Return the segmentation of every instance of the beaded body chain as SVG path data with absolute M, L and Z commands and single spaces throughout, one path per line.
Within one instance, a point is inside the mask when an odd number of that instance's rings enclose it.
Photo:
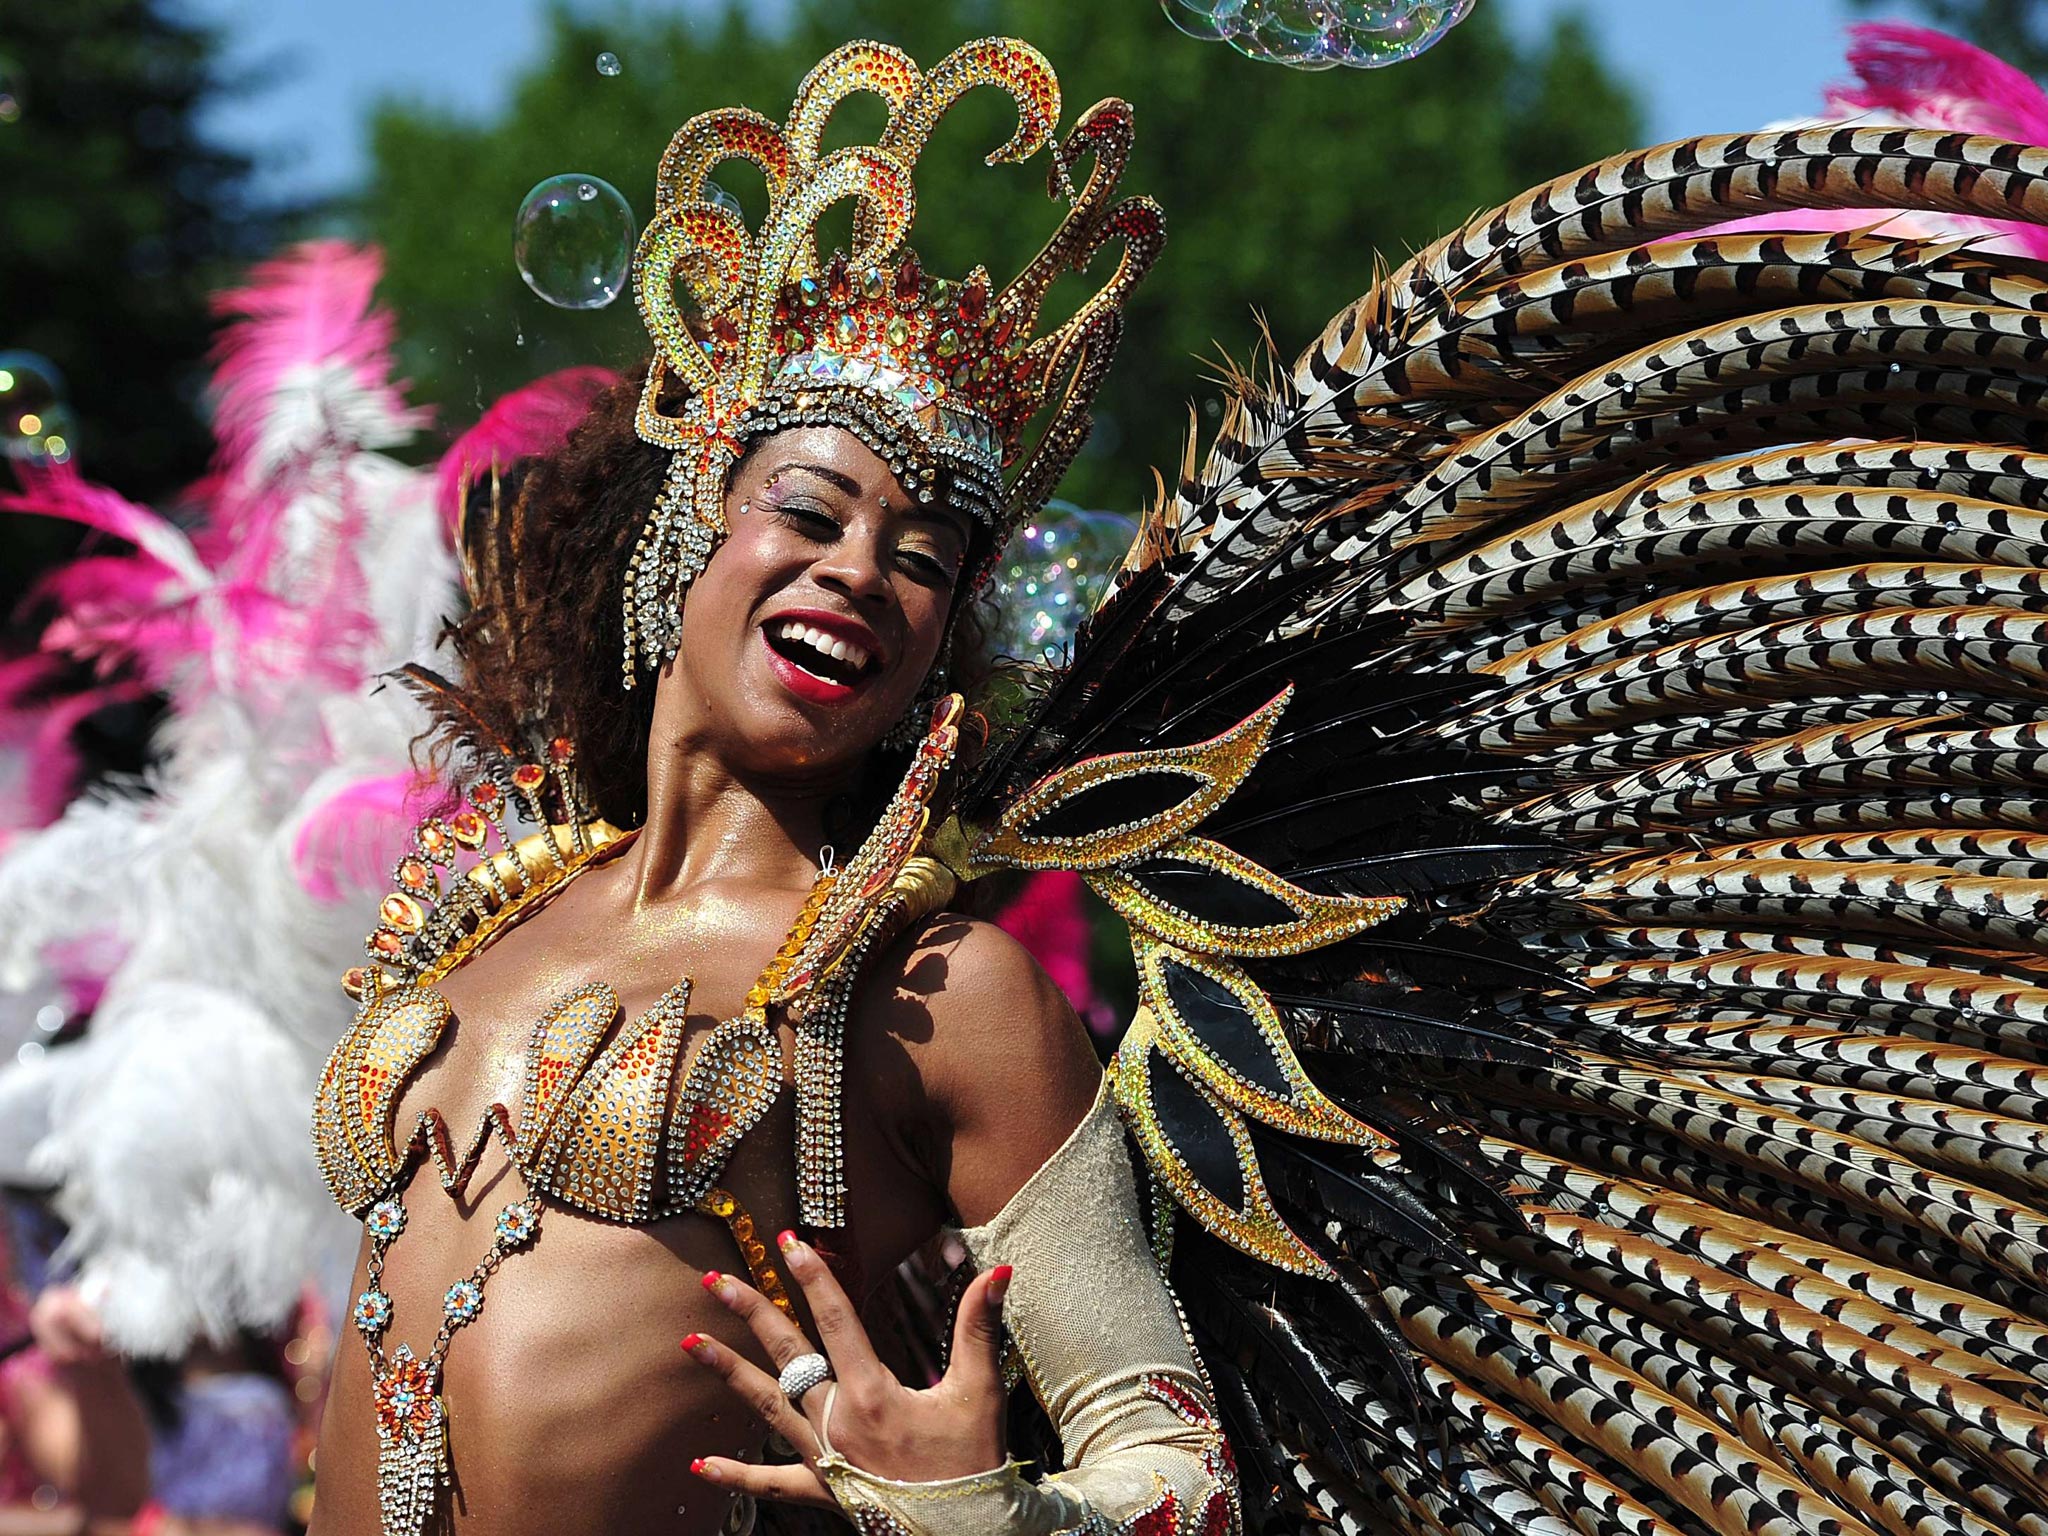
M 496 1220 L 492 1244 L 470 1275 L 450 1286 L 443 1299 L 443 1320 L 427 1356 L 419 1358 L 403 1343 L 387 1358 L 382 1341 L 393 1315 L 392 1301 L 383 1288 L 383 1267 L 390 1246 L 403 1231 L 407 1212 L 395 1195 L 375 1205 L 364 1221 L 371 1238 L 367 1288 L 356 1301 L 353 1318 L 370 1354 L 379 1443 L 378 1486 L 383 1531 L 410 1536 L 423 1530 L 449 1481 L 446 1411 L 440 1384 L 442 1367 L 454 1333 L 479 1315 L 486 1281 L 510 1254 L 533 1243 L 539 1233 L 540 1203 L 529 1198 L 506 1205 Z

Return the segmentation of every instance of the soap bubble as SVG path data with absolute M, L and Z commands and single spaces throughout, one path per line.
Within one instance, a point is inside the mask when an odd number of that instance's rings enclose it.
M 1338 67 L 1373 68 L 1413 58 L 1435 44 L 1470 11 L 1472 0 L 1160 0 L 1163 12 L 1176 28 L 1199 39 L 1224 41 L 1248 57 L 1310 71 Z
M 47 359 L 27 351 L 0 351 L 0 457 L 45 463 L 69 461 L 75 451 L 76 429 L 60 372 Z
M 524 197 L 515 219 L 514 254 L 518 270 L 529 287 L 546 302 L 567 309 L 599 309 L 613 302 L 625 286 L 636 235 L 632 210 L 623 196 L 608 182 L 585 173 L 568 173 L 543 179 Z
M 595 67 L 599 74 L 608 78 L 620 75 L 622 71 L 622 65 L 617 55 L 609 51 L 603 51 L 596 56 Z
M 24 99 L 20 73 L 10 61 L 0 57 L 0 125 L 11 124 L 19 120 L 23 113 Z
M 1100 600 L 1136 535 L 1137 522 L 1120 514 L 1088 510 L 1056 500 L 1015 533 L 998 561 L 989 588 L 998 612 L 990 643 L 997 653 L 1037 661 L 1048 648 L 1070 645 L 1080 624 Z

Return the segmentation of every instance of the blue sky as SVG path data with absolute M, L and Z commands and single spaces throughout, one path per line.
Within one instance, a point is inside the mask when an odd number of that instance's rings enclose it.
M 260 153 L 272 186 L 325 193 L 353 186 L 361 175 L 366 109 L 382 95 L 397 94 L 480 115 L 494 108 L 513 72 L 543 45 L 546 0 L 193 0 L 180 0 L 187 13 L 225 25 L 234 40 L 231 65 L 277 67 L 277 82 L 215 113 L 211 129 L 222 141 Z M 1643 92 L 1654 138 L 1745 128 L 1814 109 L 1824 84 L 1842 75 L 1843 30 L 1855 16 L 1847 0 L 1477 0 L 1505 10 L 1514 26 L 1536 32 L 1553 13 L 1571 6 L 1585 13 L 1605 39 L 1610 56 Z M 576 7 L 597 15 L 619 11 L 616 0 L 587 0 Z M 619 52 L 630 59 L 630 24 L 622 22 Z M 1151 4 L 1154 0 L 1074 0 L 1078 4 Z M 696 9 L 691 0 L 669 0 L 678 10 Z

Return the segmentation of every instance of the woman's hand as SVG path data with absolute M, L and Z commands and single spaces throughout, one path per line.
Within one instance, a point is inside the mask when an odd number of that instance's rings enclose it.
M 705 1287 L 748 1324 L 778 1372 L 796 1357 L 823 1349 L 835 1378 L 805 1392 L 800 1411 L 783 1394 L 775 1377 L 715 1340 L 694 1333 L 682 1343 L 688 1356 L 718 1374 L 756 1415 L 800 1452 L 802 1464 L 757 1466 L 723 1456 L 694 1461 L 692 1471 L 723 1490 L 830 1508 L 836 1502 L 816 1466 L 825 1444 L 856 1467 L 883 1478 L 928 1482 L 989 1471 L 1003 1464 L 1005 1398 L 1001 1376 L 1001 1307 L 1011 1270 L 1005 1265 L 973 1279 L 959 1305 L 948 1371 L 938 1383 L 923 1391 L 906 1388 L 876 1356 L 852 1304 L 817 1252 L 785 1231 L 778 1240 L 788 1272 L 798 1281 L 821 1334 L 821 1346 L 814 1346 L 791 1319 L 758 1291 L 729 1275 L 706 1274 Z

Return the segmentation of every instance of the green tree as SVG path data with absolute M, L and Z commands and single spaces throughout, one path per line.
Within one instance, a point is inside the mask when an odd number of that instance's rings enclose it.
M 154 0 L 0 0 L 0 69 L 19 85 L 21 111 L 0 126 L 0 350 L 24 349 L 45 355 L 62 371 L 79 421 L 78 462 L 90 476 L 139 499 L 164 499 L 204 471 L 210 441 L 201 416 L 205 355 L 213 334 L 208 295 L 247 258 L 270 249 L 278 230 L 272 215 L 249 200 L 249 161 L 203 143 L 196 124 L 201 107 L 222 88 L 216 35 Z M 56 525 L 16 518 L 6 529 L 5 582 L 15 586 L 70 541 Z
M 1931 24 L 1973 42 L 2036 78 L 2048 74 L 2048 9 L 2037 0 L 1914 0 L 1915 6 Z M 1878 0 L 1856 0 L 1860 8 L 1871 9 Z
M 1152 0 L 802 0 L 774 27 L 737 4 L 709 21 L 626 13 L 604 21 L 557 11 L 547 52 L 513 87 L 496 119 L 465 123 L 420 102 L 386 102 L 373 121 L 373 175 L 361 222 L 388 253 L 387 297 L 401 318 L 414 381 L 458 419 L 523 378 L 575 361 L 629 362 L 646 344 L 628 299 L 598 313 L 554 311 L 524 290 L 511 260 L 511 217 L 526 189 L 547 175 L 575 169 L 611 180 L 647 218 L 654 163 L 672 131 L 696 110 L 742 101 L 780 118 L 803 71 L 848 36 L 883 38 L 929 63 L 966 38 L 998 30 L 1031 39 L 1059 69 L 1069 120 L 1085 104 L 1114 93 L 1135 104 L 1139 141 L 1125 187 L 1153 193 L 1167 208 L 1169 247 L 1133 307 L 1122 353 L 1099 407 L 1096 439 L 1068 483 L 1067 494 L 1097 505 L 1134 507 L 1149 491 L 1145 465 L 1174 466 L 1205 358 L 1252 351 L 1260 311 L 1290 355 L 1370 281 L 1376 253 L 1393 259 L 1524 186 L 1631 144 L 1639 128 L 1635 105 L 1575 22 L 1562 25 L 1531 55 L 1506 36 L 1494 6 L 1485 6 L 1421 60 L 1376 72 L 1303 73 L 1252 60 L 1174 32 Z M 978 157 L 1008 135 L 1007 103 L 982 91 L 948 119 L 920 167 L 916 245 L 931 270 L 957 275 L 979 259 L 1001 281 L 1037 247 L 1056 221 L 1039 163 L 989 172 Z M 856 98 L 834 122 L 838 135 L 873 134 L 880 108 Z M 756 217 L 763 198 L 757 178 L 730 188 Z M 624 72 L 607 79 L 593 65 L 603 50 L 618 54 Z

